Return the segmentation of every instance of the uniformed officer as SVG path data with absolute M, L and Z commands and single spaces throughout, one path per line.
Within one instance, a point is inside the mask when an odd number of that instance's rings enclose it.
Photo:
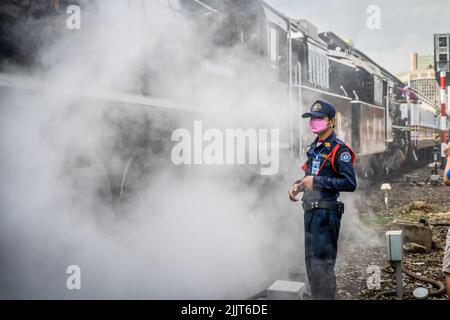
M 305 176 L 293 184 L 289 191 L 289 199 L 297 202 L 296 195 L 303 191 L 302 204 L 304 210 L 305 252 L 306 269 L 313 299 L 335 299 L 336 285 L 336 280 L 334 268 L 337 252 L 337 245 L 343 208 L 343 203 L 337 200 L 341 191 L 354 191 L 357 185 L 353 165 L 355 156 L 350 147 L 336 137 L 334 130 L 335 124 L 335 107 L 330 103 L 324 100 L 317 100 L 312 106 L 310 112 L 304 113 L 303 118 L 310 118 L 309 125 L 312 132 L 317 135 L 307 151 L 307 160 L 302 168 L 305 172 Z

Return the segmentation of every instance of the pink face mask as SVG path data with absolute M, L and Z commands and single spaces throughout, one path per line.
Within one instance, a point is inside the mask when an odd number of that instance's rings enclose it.
M 315 134 L 316 134 L 327 129 L 328 127 L 328 121 L 320 118 L 311 118 L 309 122 L 309 124 L 311 131 Z

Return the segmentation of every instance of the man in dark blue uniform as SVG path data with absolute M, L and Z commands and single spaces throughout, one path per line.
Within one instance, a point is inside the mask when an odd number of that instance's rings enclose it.
M 337 253 L 337 245 L 341 219 L 344 209 L 343 203 L 337 200 L 341 191 L 355 191 L 357 184 L 353 164 L 355 156 L 350 147 L 336 137 L 334 130 L 335 122 L 335 107 L 329 102 L 322 100 L 318 100 L 312 106 L 310 111 L 302 115 L 303 118 L 310 118 L 309 126 L 313 133 L 318 135 L 307 151 L 307 160 L 302 168 L 305 172 L 305 176 L 293 184 L 289 191 L 289 199 L 297 202 L 296 195 L 303 191 L 302 203 L 304 214 L 305 244 L 305 254 L 306 268 L 313 299 L 335 299 L 336 287 L 336 280 L 334 267 Z

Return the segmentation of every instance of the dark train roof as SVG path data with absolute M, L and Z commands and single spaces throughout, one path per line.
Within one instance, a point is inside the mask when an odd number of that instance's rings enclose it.
M 381 71 L 383 75 L 389 78 L 403 88 L 404 85 L 401 80 L 381 66 L 364 53 L 354 47 L 350 45 L 345 41 L 334 33 L 330 31 L 327 32 L 323 32 L 319 34 L 320 38 L 327 43 L 329 49 L 334 50 L 338 47 L 344 50 L 348 51 L 349 54 L 357 57 L 377 67 Z

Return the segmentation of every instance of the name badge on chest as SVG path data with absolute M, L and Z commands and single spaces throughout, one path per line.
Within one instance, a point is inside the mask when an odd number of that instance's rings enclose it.
M 317 175 L 319 171 L 321 162 L 321 157 L 322 156 L 318 155 L 314 158 L 313 157 L 311 173 L 313 175 Z

